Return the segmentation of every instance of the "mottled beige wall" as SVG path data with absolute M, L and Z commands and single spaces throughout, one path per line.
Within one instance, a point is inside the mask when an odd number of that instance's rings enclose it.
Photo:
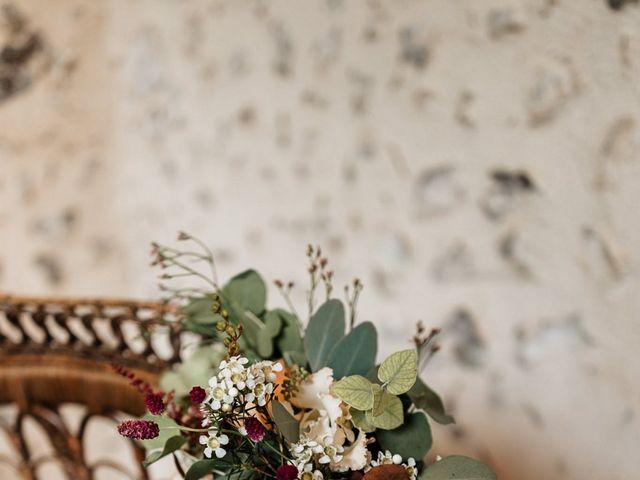
M 304 281 L 304 246 L 310 241 L 326 247 L 341 283 L 358 274 L 366 285 L 361 312 L 378 325 L 386 340 L 383 354 L 404 344 L 417 318 L 443 327 L 443 352 L 431 365 L 426 378 L 441 391 L 460 422 L 456 428 L 438 429 L 437 453 L 467 452 L 494 463 L 505 480 L 636 479 L 640 438 L 640 319 L 640 4 L 632 2 L 615 11 L 603 0 L 245 1 L 113 0 L 12 0 L 3 14 L 0 80 L 0 289 L 33 294 L 157 296 L 154 274 L 148 267 L 148 241 L 172 239 L 179 228 L 208 239 L 226 276 L 253 265 L 267 276 Z

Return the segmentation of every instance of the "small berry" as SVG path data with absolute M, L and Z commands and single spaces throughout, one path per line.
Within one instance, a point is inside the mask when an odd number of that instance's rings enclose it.
M 206 396 L 206 392 L 202 387 L 198 386 L 193 386 L 189 393 L 189 395 L 190 399 L 193 404 L 200 404 L 205 400 Z

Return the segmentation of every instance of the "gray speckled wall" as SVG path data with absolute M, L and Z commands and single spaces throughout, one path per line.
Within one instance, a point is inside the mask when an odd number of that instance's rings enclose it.
M 387 340 L 382 354 L 406 343 L 417 318 L 443 327 L 443 352 L 430 366 L 426 377 L 441 390 L 460 423 L 454 428 L 438 429 L 435 453 L 468 452 L 494 464 L 504 480 L 635 479 L 640 440 L 639 323 L 640 303 L 640 4 L 621 0 L 397 0 L 345 1 L 12 0 L 4 3 L 0 24 L 0 289 L 30 294 L 156 296 L 155 273 L 148 266 L 148 241 L 171 239 L 182 228 L 209 240 L 224 276 L 253 265 L 267 276 L 304 281 L 304 248 L 309 241 L 323 245 L 337 270 L 338 284 L 360 275 L 366 286 L 361 305 L 362 316 L 375 322 Z

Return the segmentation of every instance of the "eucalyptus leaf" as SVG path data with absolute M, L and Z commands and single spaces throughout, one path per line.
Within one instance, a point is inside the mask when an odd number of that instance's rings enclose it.
M 436 392 L 427 386 L 419 377 L 413 387 L 409 390 L 408 394 L 411 400 L 416 407 L 424 411 L 435 421 L 443 425 L 455 423 L 454 417 L 446 413 L 443 402 Z
M 287 410 L 281 403 L 276 400 L 271 402 L 272 408 L 272 413 L 273 419 L 280 432 L 286 440 L 292 443 L 298 442 L 300 438 L 299 423 Z
M 447 480 L 451 479 L 460 480 L 496 480 L 496 475 L 485 465 L 477 461 L 467 457 L 461 456 L 449 456 L 428 466 L 419 477 L 420 480 Z
M 214 302 L 212 296 L 208 295 L 203 297 L 191 298 L 182 310 L 185 316 L 184 325 L 186 330 L 202 335 L 212 337 L 216 337 L 217 333 L 214 325 L 223 318 L 219 315 L 214 313 L 211 308 Z
M 189 468 L 185 475 L 185 480 L 198 480 L 207 475 L 211 473 L 214 469 L 219 460 L 215 459 L 204 459 L 196 462 Z
M 242 324 L 246 331 L 250 341 L 259 355 L 263 358 L 270 358 L 274 351 L 274 346 L 275 338 L 280 332 L 282 324 L 282 319 L 278 314 L 270 311 L 266 313 L 264 322 L 259 319 L 252 311 L 246 309 Z
M 187 438 L 181 435 L 176 435 L 169 438 L 166 442 L 163 449 L 158 451 L 154 452 L 145 459 L 143 463 L 145 467 L 147 467 L 162 458 L 178 450 L 187 442 Z
M 330 353 L 338 342 L 344 337 L 345 325 L 345 312 L 343 304 L 338 300 L 334 299 L 330 299 L 323 304 L 312 316 L 306 329 L 304 340 L 305 349 L 311 370 L 314 372 L 326 366 L 327 366 Z
M 265 282 L 259 274 L 254 270 L 247 270 L 231 278 L 228 283 L 222 288 L 223 306 L 224 307 L 225 301 L 230 303 L 241 310 L 248 310 L 256 315 L 260 315 L 265 310 L 267 290 Z
M 281 354 L 289 364 L 306 365 L 307 363 L 304 347 L 304 343 L 300 331 L 299 321 L 296 316 L 282 309 L 276 309 L 272 311 L 281 317 L 282 323 L 282 327 L 278 336 L 275 341 L 278 348 Z
M 368 422 L 366 418 L 366 412 L 352 408 L 351 407 L 350 411 L 352 423 L 358 428 L 366 433 L 370 433 L 375 431 L 375 427 Z
M 417 354 L 415 349 L 409 349 L 394 353 L 385 359 L 380 366 L 378 373 L 379 380 L 385 384 L 388 392 L 395 395 L 399 395 L 408 391 L 415 383 L 417 376 Z
M 328 366 L 333 369 L 333 375 L 334 379 L 338 380 L 345 376 L 355 374 L 362 375 L 366 375 L 375 364 L 377 349 L 377 333 L 374 325 L 370 322 L 364 322 L 356 327 L 346 336 L 337 343 L 331 352 L 329 357 Z
M 401 400 L 396 396 L 384 391 L 382 393 L 381 406 L 380 408 L 382 412 L 379 416 L 374 416 L 372 411 L 366 411 L 366 419 L 370 424 L 379 429 L 392 430 L 403 424 L 403 408 Z
M 421 460 L 432 446 L 432 436 L 430 427 L 426 417 L 422 412 L 407 415 L 404 420 L 404 423 L 398 428 L 391 430 L 379 430 L 376 435 L 382 449 L 391 451 L 400 455 L 404 458 L 412 457 L 417 460 Z
M 372 384 L 365 377 L 358 375 L 346 377 L 339 381 L 334 383 L 332 387 L 332 392 L 347 404 L 359 410 L 367 411 L 373 407 L 374 395 L 372 391 Z

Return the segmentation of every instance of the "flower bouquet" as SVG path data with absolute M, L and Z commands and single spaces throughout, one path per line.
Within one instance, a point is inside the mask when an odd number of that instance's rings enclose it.
M 147 451 L 146 465 L 172 454 L 177 468 L 186 480 L 194 480 L 212 474 L 214 478 L 235 479 L 317 480 L 324 479 L 496 479 L 485 465 L 460 455 L 439 459 L 429 466 L 422 461 L 432 442 L 428 418 L 442 424 L 453 423 L 438 395 L 421 380 L 418 374 L 438 348 L 433 342 L 439 330 L 426 331 L 420 323 L 411 348 L 393 353 L 377 365 L 377 331 L 372 323 L 358 321 L 357 304 L 363 285 L 357 280 L 345 288 L 345 303 L 333 297 L 333 274 L 319 248 L 307 248 L 309 284 L 305 317 L 297 313 L 290 295 L 293 283 L 275 282 L 289 309 L 269 309 L 266 304 L 267 288 L 260 274 L 250 269 L 219 285 L 213 256 L 202 241 L 182 232 L 178 238 L 196 249 L 181 249 L 153 244 L 153 264 L 162 267 L 162 288 L 181 313 L 181 329 L 196 334 L 198 349 L 174 371 L 165 372 L 158 391 L 121 367 L 113 367 L 143 394 L 149 413 L 142 419 L 124 421 L 118 428 L 121 435 L 141 441 Z M 205 289 L 173 285 L 179 277 L 192 277 L 204 283 Z M 209 275 L 198 269 L 206 265 Z

